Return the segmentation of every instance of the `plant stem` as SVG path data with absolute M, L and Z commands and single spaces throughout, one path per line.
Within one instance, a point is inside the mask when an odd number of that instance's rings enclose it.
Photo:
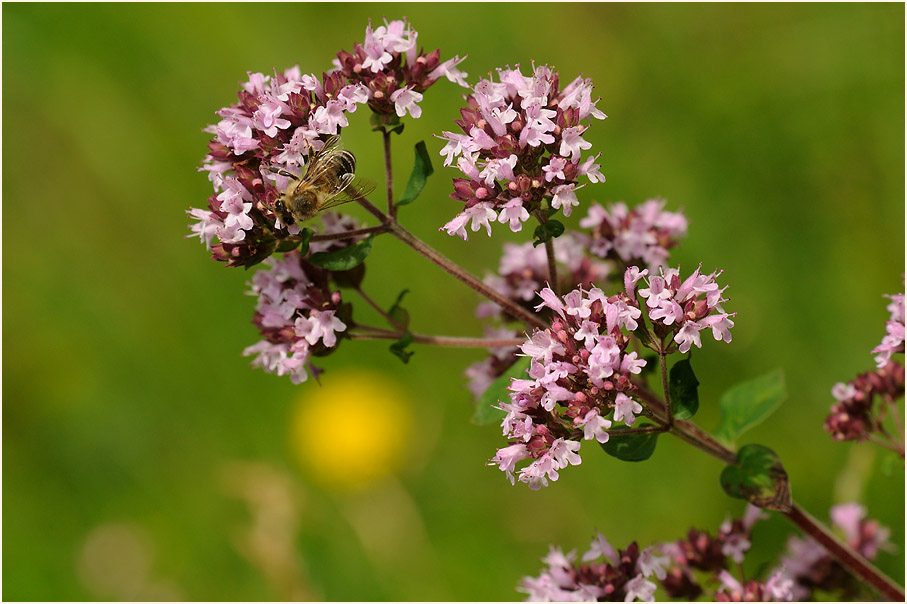
M 901 456 L 904 458 L 903 449 L 905 442 L 904 430 L 900 414 L 898 410 L 897 403 L 892 397 L 886 395 L 884 398 L 890 408 L 900 439 L 900 444 L 902 448 Z
M 383 130 L 384 153 L 385 167 L 385 175 L 387 195 L 387 212 L 391 219 L 396 220 L 396 208 L 393 197 L 392 172 L 391 143 L 391 131 Z
M 525 339 L 495 339 L 440 336 L 420 334 L 412 334 L 413 342 L 448 347 L 463 347 L 496 348 L 514 346 L 524 343 Z M 353 339 L 366 340 L 399 340 L 404 334 L 400 332 L 387 332 L 378 328 L 371 328 L 360 325 L 356 328 L 371 329 L 376 333 L 364 333 L 350 332 L 349 337 Z
M 505 297 L 417 238 L 392 218 L 384 213 L 364 198 L 358 198 L 358 203 L 380 220 L 392 234 L 415 250 L 476 291 L 497 304 L 507 313 L 531 327 L 545 328 L 546 324 L 542 319 Z
M 380 234 L 388 231 L 387 227 L 384 225 L 378 225 L 380 226 L 369 227 L 337 233 L 323 234 L 316 234 L 311 237 L 310 242 L 337 240 L 350 239 L 362 235 L 367 235 L 373 233 Z
M 399 339 L 401 333 L 396 331 L 391 330 L 368 325 L 360 324 L 356 324 L 354 329 L 360 329 L 365 330 L 379 334 L 387 335 L 388 338 L 375 338 L 378 339 L 387 339 L 391 336 Z M 366 339 L 368 338 L 361 337 L 357 339 Z M 361 335 L 369 335 L 367 334 L 358 334 Z M 354 332 L 350 332 L 351 336 Z
M 639 428 L 632 428 L 612 431 L 610 434 L 616 436 L 621 436 L 631 434 L 651 433 L 664 432 L 668 429 L 663 425 L 659 425 L 657 426 L 647 426 Z
M 674 426 L 674 419 L 670 396 L 667 369 L 666 355 L 664 351 L 664 343 L 662 339 L 658 354 L 661 373 L 663 391 L 664 395 L 665 412 L 667 420 L 667 425 L 669 429 Z
M 884 596 L 888 601 L 905 601 L 905 595 L 902 589 L 888 577 L 883 574 L 858 553 L 842 542 L 828 529 L 796 504 L 792 502 L 792 510 L 784 515 L 810 537 L 819 543 L 835 558 L 845 567 Z
M 548 263 L 550 284 L 549 285 L 556 295 L 560 295 L 558 276 L 555 258 L 554 245 L 554 239 L 548 239 L 545 243 L 546 252 Z
M 877 590 L 888 599 L 894 601 L 905 601 L 905 595 L 902 589 L 888 577 L 869 563 L 858 553 L 835 537 L 828 529 L 799 507 L 796 503 L 792 502 L 790 512 L 780 512 L 806 534 L 813 538 L 823 546 L 827 552 L 853 574 Z M 684 420 L 677 420 L 669 432 L 727 464 L 736 462 L 736 454 L 692 422 Z M 643 385 L 637 392 L 649 405 L 663 412 L 666 404 Z
M 887 441 L 876 437 L 870 434 L 867 438 L 870 442 L 892 451 L 898 454 L 903 460 L 905 457 L 905 452 L 903 446 L 895 443 L 892 439 Z
M 553 238 L 550 237 L 544 242 L 546 251 L 549 273 L 549 286 L 556 295 L 560 295 L 558 278 L 554 248 Z M 540 210 L 534 213 L 541 226 L 548 222 L 548 218 L 546 212 Z
M 355 290 L 363 299 L 367 303 L 374 309 L 391 325 L 401 332 L 405 332 L 407 328 L 396 320 L 365 293 L 358 285 Z

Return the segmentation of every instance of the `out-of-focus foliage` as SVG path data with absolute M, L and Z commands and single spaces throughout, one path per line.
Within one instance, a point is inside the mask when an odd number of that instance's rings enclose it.
M 239 352 L 257 339 L 252 300 L 242 294 L 250 273 L 212 263 L 197 240 L 184 240 L 187 207 L 203 207 L 211 186 L 197 171 L 216 109 L 232 102 L 247 70 L 267 72 L 298 64 L 305 73 L 329 69 L 335 52 L 362 40 L 367 19 L 409 17 L 426 48 L 470 57 L 462 65 L 472 82 L 497 66 L 534 61 L 556 66 L 566 81 L 581 73 L 593 80 L 608 118 L 584 135 L 602 155 L 606 183 L 581 189 L 580 200 L 638 202 L 661 195 L 690 218 L 690 235 L 672 257 L 675 266 L 721 268 L 737 323 L 731 346 L 705 345 L 694 357 L 700 401 L 696 422 L 711 430 L 719 423 L 718 397 L 736 382 L 783 367 L 790 400 L 743 439 L 772 447 L 789 473 L 794 498 L 820 518 L 836 502 L 857 498 L 904 543 L 904 467 L 861 445 L 835 444 L 822 430 L 833 384 L 869 369 L 887 317 L 885 294 L 904 290 L 904 7 L 900 5 L 556 5 L 534 5 L 4 4 L 3 9 L 3 599 L 186 599 L 474 600 L 515 599 L 519 576 L 535 572 L 550 543 L 582 548 L 596 527 L 618 544 L 678 538 L 690 525 L 712 530 L 744 504 L 721 492 L 719 463 L 665 436 L 652 459 L 638 465 L 592 454 L 548 489 L 533 493 L 484 465 L 501 441 L 499 428 L 470 424 L 473 409 L 460 371 L 482 352 L 418 347 L 407 366 L 388 353 L 386 342 L 348 342 L 324 363 L 323 390 L 250 370 Z M 437 167 L 417 202 L 400 210 L 403 222 L 431 245 L 477 274 L 495 266 L 506 229 L 465 242 L 437 231 L 458 209 L 447 197 L 455 170 L 440 168 L 438 132 L 453 129 L 463 91 L 443 81 L 427 92 L 422 116 L 394 138 L 398 192 L 410 174 L 413 144 L 424 139 Z M 364 289 L 387 307 L 405 286 L 414 331 L 477 336 L 473 293 L 388 236 L 381 236 L 368 260 Z M 366 177 L 382 180 L 381 135 L 371 131 L 363 108 L 343 136 Z M 779 553 L 790 525 L 776 517 L 755 529 L 751 569 Z M 396 399 L 371 403 L 355 393 L 385 396 L 375 370 L 392 382 Z M 879 565 L 903 582 L 904 547 Z M 338 480 L 319 480 L 316 455 Z M 377 456 L 377 466 L 345 455 Z

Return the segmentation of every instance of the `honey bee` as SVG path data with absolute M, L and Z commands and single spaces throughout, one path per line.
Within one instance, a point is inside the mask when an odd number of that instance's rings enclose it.
M 335 135 L 328 138 L 321 149 L 309 158 L 306 170 L 301 177 L 274 167 L 268 167 L 269 171 L 290 178 L 290 182 L 280 195 L 272 208 L 284 226 L 309 220 L 322 211 L 366 196 L 374 190 L 374 184 L 355 177 L 356 160 L 352 153 L 342 148 L 340 137 Z

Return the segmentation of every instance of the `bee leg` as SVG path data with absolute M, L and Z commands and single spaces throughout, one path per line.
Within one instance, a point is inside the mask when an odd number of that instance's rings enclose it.
M 278 168 L 269 165 L 267 168 L 269 172 L 273 173 L 296 180 L 299 180 L 299 177 L 285 170 Z

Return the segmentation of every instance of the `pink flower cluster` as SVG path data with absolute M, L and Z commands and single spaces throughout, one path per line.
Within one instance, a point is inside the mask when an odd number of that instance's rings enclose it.
M 681 281 L 679 268 L 659 269 L 659 274 L 646 279 L 649 287 L 638 290 L 639 296 L 644 299 L 647 315 L 652 323 L 657 336 L 663 338 L 672 335 L 681 353 L 687 353 L 694 344 L 701 348 L 700 332 L 710 327 L 716 340 L 730 342 L 732 338 L 730 330 L 735 325 L 731 319 L 736 313 L 727 314 L 720 304 L 727 301 L 722 295 L 725 288 L 719 288 L 715 280 L 720 271 L 707 275 L 700 274 L 701 265 L 685 280 Z M 640 271 L 637 266 L 630 266 L 625 273 L 625 286 L 628 296 L 633 297 L 637 282 L 649 273 L 648 269 Z
M 834 385 L 831 392 L 836 401 L 825 421 L 825 429 L 836 441 L 873 439 L 877 443 L 900 452 L 903 457 L 903 435 L 899 442 L 885 430 L 883 423 L 887 413 L 892 410 L 896 422 L 900 422 L 897 412 L 897 400 L 905 395 L 905 367 L 891 358 L 894 353 L 903 353 L 905 332 L 904 315 L 904 294 L 888 296 L 892 301 L 887 308 L 892 315 L 886 323 L 886 333 L 880 345 L 873 350 L 877 366 L 876 370 L 859 374 L 855 379 L 845 384 L 841 382 Z M 883 401 L 879 405 L 875 405 L 876 401 Z
M 444 62 L 440 62 L 440 51 L 436 50 L 426 55 L 418 49 L 417 40 L 418 35 L 405 20 L 388 22 L 372 30 L 371 23 L 366 29 L 364 42 L 355 44 L 354 52 L 340 51 L 334 61 L 335 68 L 349 81 L 360 85 L 368 91 L 368 104 L 375 113 L 403 117 L 407 112 L 414 118 L 418 118 L 422 111 L 417 103 L 423 99 L 423 92 L 442 76 L 464 87 L 469 87 L 465 81 L 466 74 L 456 67 L 463 59 L 457 56 Z
M 843 592 L 842 601 L 856 601 L 860 586 L 851 575 L 834 560 L 820 544 L 808 537 L 792 537 L 788 540 L 787 553 L 782 557 L 776 572 L 792 584 L 792 596 L 797 601 L 809 600 L 817 589 L 822 595 L 832 592 Z M 890 530 L 874 520 L 867 519 L 867 510 L 856 502 L 834 506 L 831 510 L 831 523 L 843 534 L 848 545 L 869 560 L 874 560 L 880 551 L 891 548 L 889 540 Z
M 337 346 L 338 340 L 337 334 L 346 330 L 347 326 L 337 315 L 341 302 L 340 292 L 328 289 L 327 272 L 305 262 L 297 250 L 286 254 L 278 261 L 274 256 L 264 261 L 271 269 L 257 271 L 252 280 L 250 294 L 258 296 L 254 322 L 265 339 L 244 350 L 243 356 L 257 355 L 251 364 L 277 376 L 289 375 L 292 382 L 297 385 L 307 379 L 306 365 L 312 369 L 308 359 L 313 352 L 322 353 Z
M 738 567 L 750 545 L 750 532 L 757 519 L 768 517 L 757 508 L 749 505 L 743 518 L 725 522 L 716 537 L 692 528 L 686 538 L 672 543 L 654 544 L 640 552 L 635 542 L 623 550 L 615 550 L 601 533 L 595 536 L 588 551 L 578 560 L 575 550 L 566 554 L 554 546 L 543 560 L 548 567 L 537 577 L 524 577 L 517 589 L 529 595 L 526 601 L 653 601 L 660 584 L 669 598 L 693 601 L 703 594 L 703 584 L 720 583 L 714 595 L 717 601 L 790 601 L 793 582 L 777 571 L 764 583 L 753 580 L 741 583 L 727 569 Z M 696 578 L 703 573 L 711 573 L 713 579 L 700 585 Z
M 862 373 L 849 383 L 836 383 L 831 392 L 837 402 L 831 407 L 831 411 L 825 422 L 825 430 L 831 434 L 834 440 L 864 440 L 874 433 L 882 432 L 882 426 L 872 409 L 877 397 L 884 400 L 895 401 L 905 395 L 905 367 L 892 359 L 884 366 L 874 371 Z
M 273 253 L 279 241 L 300 232 L 299 225 L 281 225 L 273 209 L 279 195 L 291 181 L 289 177 L 273 172 L 272 168 L 300 176 L 309 155 L 321 149 L 325 140 L 349 125 L 348 115 L 365 103 L 376 113 L 419 116 L 421 111 L 417 104 L 424 90 L 442 76 L 465 86 L 464 74 L 456 69 L 459 57 L 440 64 L 438 50 L 426 56 L 416 50 L 417 33 L 404 21 L 393 21 L 375 29 L 367 26 L 365 44 L 356 44 L 355 53 L 340 52 L 335 62 L 336 69 L 321 76 L 301 73 L 297 66 L 272 75 L 252 73 L 238 92 L 239 102 L 219 110 L 220 122 L 205 129 L 215 136 L 209 143 L 209 151 L 200 170 L 206 172 L 214 188 L 206 209 L 191 208 L 188 213 L 195 222 L 188 227 L 212 252 L 212 257 L 231 266 L 253 266 Z
M 250 266 L 271 253 L 276 240 L 299 232 L 298 224 L 286 229 L 280 225 L 273 211 L 274 203 L 290 178 L 269 172 L 269 165 L 300 175 L 309 154 L 320 149 L 324 139 L 348 125 L 346 114 L 354 112 L 358 105 L 369 101 L 369 91 L 359 83 L 349 84 L 338 74 L 324 75 L 321 81 L 313 75 L 304 75 L 295 67 L 271 76 L 249 72 L 249 79 L 238 93 L 240 102 L 217 111 L 222 121 L 206 129 L 216 136 L 209 144 L 209 151 L 200 170 L 207 172 L 215 191 L 208 204 L 209 210 L 189 209 L 190 216 L 198 221 L 189 227 L 213 253 L 214 259 L 233 265 Z M 220 243 L 211 246 L 215 236 Z
M 511 441 L 509 446 L 500 449 L 492 460 L 514 483 L 514 471 L 532 490 L 548 485 L 548 480 L 557 480 L 559 470 L 569 465 L 577 465 L 582 461 L 577 452 L 583 439 L 606 443 L 609 438 L 608 430 L 617 421 L 632 426 L 643 407 L 630 396 L 635 390 L 631 375 L 640 373 L 646 362 L 634 352 L 626 352 L 631 332 L 637 328 L 641 311 L 622 294 L 607 298 L 599 288 L 588 290 L 577 289 L 560 298 L 548 287 L 538 293 L 543 302 L 535 309 L 550 308 L 556 315 L 550 328 L 535 331 L 521 347 L 522 354 L 531 358 L 528 379 L 514 379 L 510 387 L 511 400 L 500 405 L 507 414 L 502 423 L 504 433 Z M 516 464 L 528 459 L 530 463 L 517 471 Z
M 455 161 L 466 178 L 454 179 L 453 199 L 465 202 L 465 209 L 440 229 L 467 240 L 467 224 L 473 232 L 484 226 L 490 236 L 492 222 L 508 223 L 512 231 L 517 232 L 533 212 L 548 210 L 541 205 L 547 199 L 547 207 L 562 211 L 567 217 L 578 203 L 576 192 L 579 179 L 583 176 L 593 183 L 604 181 L 596 156 L 583 157 L 583 152 L 591 148 L 591 144 L 583 138 L 590 118 L 604 119 L 606 115 L 596 108 L 591 96 L 593 86 L 590 80 L 578 77 L 560 91 L 557 72 L 546 66 L 534 67 L 532 75 L 526 76 L 517 68 L 498 69 L 498 82 L 485 78 L 476 85 L 461 112 L 462 119 L 456 121 L 463 134 L 444 131 L 440 137 L 448 142 L 441 151 L 447 167 Z
M 626 550 L 615 550 L 601 534 L 597 534 L 590 546 L 577 563 L 575 550 L 565 554 L 558 548 L 552 546 L 547 556 L 541 560 L 548 566 L 538 577 L 523 577 L 516 590 L 528 594 L 528 602 L 593 602 L 601 600 L 610 601 L 652 601 L 658 585 L 648 578 L 664 578 L 666 558 L 658 556 L 656 548 L 649 548 L 640 553 L 635 542 L 630 544 Z
M 905 316 L 904 293 L 888 296 L 892 301 L 887 308 L 891 314 L 890 318 L 886 323 L 886 334 L 883 338 L 881 344 L 871 352 L 878 354 L 875 358 L 878 367 L 882 368 L 887 364 L 893 353 L 904 353 L 905 349 L 904 343 L 905 339 Z
M 682 213 L 664 211 L 665 200 L 653 199 L 631 209 L 623 202 L 612 204 L 607 209 L 597 203 L 591 205 L 588 213 L 579 223 L 582 228 L 591 229 L 590 251 L 593 255 L 618 261 L 624 266 L 639 265 L 647 266 L 651 270 L 664 265 L 669 257 L 669 252 L 687 232 L 688 221 Z
M 548 264 L 545 248 L 528 243 L 522 244 L 505 243 L 497 274 L 486 274 L 484 282 L 513 301 L 531 310 L 533 300 L 549 279 Z M 560 286 L 564 288 L 577 285 L 581 287 L 592 287 L 594 282 L 604 281 L 610 271 L 610 264 L 588 257 L 585 253 L 588 238 L 579 232 L 567 232 L 558 239 L 554 248 Z M 470 381 L 469 388 L 478 400 L 490 384 L 516 362 L 518 347 L 495 348 L 487 358 L 471 365 L 465 371 Z M 481 318 L 508 319 L 497 304 L 482 301 L 477 308 L 476 315 Z M 523 330 L 500 328 L 488 332 L 485 337 L 504 338 L 519 337 Z

